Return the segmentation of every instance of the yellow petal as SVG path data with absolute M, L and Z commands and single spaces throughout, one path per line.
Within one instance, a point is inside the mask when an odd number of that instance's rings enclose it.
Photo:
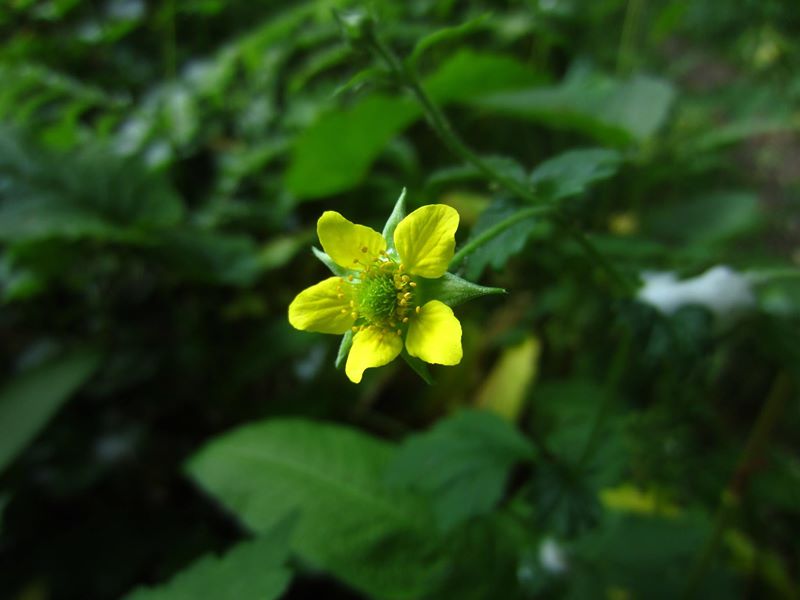
M 412 212 L 397 225 L 394 235 L 394 241 L 401 260 L 409 273 L 428 278 L 439 278 L 445 273 L 454 254 L 455 242 L 455 235 L 459 222 L 458 212 L 450 206 L 438 204 L 424 206 Z
M 369 327 L 356 333 L 347 361 L 345 369 L 346 374 L 352 382 L 357 383 L 361 381 L 364 370 L 368 368 L 383 366 L 392 361 L 402 350 L 402 338 L 392 331 L 386 331 L 376 327 Z
M 317 284 L 306 289 L 299 293 L 289 306 L 288 314 L 290 324 L 297 329 L 321 333 L 340 334 L 344 333 L 353 325 L 354 321 L 349 303 L 351 296 L 351 285 L 338 277 L 330 277 Z
M 453 313 L 452 309 L 436 299 L 425 304 L 418 314 L 413 315 L 406 339 L 406 348 L 409 354 L 430 363 L 449 365 L 458 364 L 462 358 L 462 351 L 461 340 L 462 332 L 460 323 Z
M 375 257 L 382 251 L 386 249 L 386 241 L 379 233 L 369 227 L 352 223 L 336 211 L 325 211 L 319 219 L 317 225 L 317 231 L 320 242 L 324 250 L 333 260 L 337 264 L 348 269 L 362 270 Z

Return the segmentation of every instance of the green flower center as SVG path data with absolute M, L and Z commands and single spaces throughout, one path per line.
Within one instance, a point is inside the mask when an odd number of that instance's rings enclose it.
M 402 329 L 415 309 L 415 290 L 416 284 L 408 274 L 404 273 L 404 266 L 395 262 L 383 254 L 361 273 L 360 281 L 355 284 L 354 309 L 358 317 L 356 330 L 364 326 L 375 326 L 402 335 Z

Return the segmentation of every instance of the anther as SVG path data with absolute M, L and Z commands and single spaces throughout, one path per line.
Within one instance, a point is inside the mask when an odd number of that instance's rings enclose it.
M 407 305 L 408 303 L 406 299 L 401 299 L 399 303 L 403 307 Z
M 401 280 L 405 283 L 409 281 L 410 279 L 411 278 L 407 275 L 402 275 Z
M 410 282 L 409 285 L 413 288 L 417 287 L 417 283 L 415 282 Z
M 419 307 L 418 305 L 415 309 L 415 311 L 418 315 L 420 313 L 421 309 L 420 305 Z
M 398 336 L 401 336 L 402 335 L 402 331 L 401 329 L 397 329 L 396 332 Z
M 352 318 L 356 319 L 358 315 L 355 311 L 351 313 Z M 347 312 L 346 310 L 343 312 Z
M 355 326 L 353 326 L 352 325 L 351 330 L 355 333 L 359 331 L 359 327 Z
M 403 323 L 405 324 L 409 322 L 409 318 L 408 317 L 404 317 L 402 320 Z
M 349 311 L 347 309 L 343 308 L 342 308 L 340 312 L 343 314 L 345 314 Z
M 351 273 L 350 276 L 349 274 L 347 278 L 348 280 L 348 281 L 352 282 L 354 279 L 354 277 Z
M 412 297 L 412 294 L 409 292 L 407 292 L 403 294 L 403 299 L 408 300 Z

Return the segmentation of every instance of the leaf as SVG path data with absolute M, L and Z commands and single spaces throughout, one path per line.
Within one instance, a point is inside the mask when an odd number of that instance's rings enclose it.
M 671 241 L 692 244 L 719 244 L 756 230 L 762 222 L 758 198 L 755 194 L 744 191 L 721 191 L 702 195 L 698 195 L 669 204 L 654 207 L 646 213 L 645 227 L 651 235 Z
M 430 497 L 440 528 L 447 530 L 470 518 L 488 513 L 495 507 L 503 494 L 508 473 L 514 464 L 533 459 L 534 451 L 530 443 L 507 422 L 490 412 L 469 410 L 461 412 L 439 423 L 429 432 L 410 436 L 399 449 L 387 472 L 387 480 L 393 487 L 413 489 Z
M 628 590 L 632 597 L 663 598 L 676 598 L 685 594 L 688 574 L 711 531 L 707 516 L 695 514 L 682 518 L 650 518 L 626 514 L 608 515 L 600 528 L 578 540 L 570 549 L 575 558 L 574 562 L 577 567 L 570 575 L 573 597 L 588 597 L 579 595 L 576 590 L 588 591 L 613 587 Z M 707 598 L 736 597 L 729 575 L 711 568 L 705 575 L 696 597 Z
M 530 180 L 534 185 L 536 194 L 553 201 L 582 194 L 595 182 L 611 177 L 617 172 L 622 160 L 621 154 L 613 150 L 597 148 L 573 150 L 558 155 L 539 164 L 531 175 Z
M 522 251 L 531 236 L 538 236 L 547 233 L 549 225 L 535 216 L 531 216 L 518 222 L 482 245 L 468 256 L 463 263 L 465 277 L 470 280 L 478 280 L 486 267 L 490 265 L 497 270 L 501 270 L 512 256 Z M 493 203 L 480 215 L 470 235 L 470 241 L 485 231 L 512 216 L 520 210 L 518 206 L 507 200 L 501 199 Z
M 486 175 L 475 166 L 471 164 L 463 164 L 444 168 L 434 171 L 427 180 L 427 186 L 440 186 L 485 179 Z M 527 187 L 528 183 L 526 171 L 518 162 L 511 158 L 500 156 L 483 156 L 482 161 L 496 170 Z
M 0 129 L 0 241 L 26 241 L 50 238 L 88 238 L 141 241 L 143 232 L 174 226 L 183 218 L 183 205 L 162 175 L 148 171 L 138 161 L 116 158 L 105 148 L 94 148 L 75 154 L 54 154 L 35 148 L 8 130 Z
M 457 40 L 475 31 L 488 26 L 489 13 L 486 13 L 455 26 L 447 27 L 443 28 L 424 36 L 418 40 L 410 55 L 407 59 L 407 63 L 412 66 L 416 66 L 423 54 L 430 48 L 443 42 Z
M 369 171 L 370 166 L 392 138 L 422 115 L 419 106 L 406 98 L 373 94 L 365 97 L 351 108 L 328 111 L 297 136 L 284 182 L 291 193 L 299 199 L 311 199 L 342 192 L 360 183 Z M 432 75 L 425 80 L 425 86 L 432 97 L 440 103 L 467 100 L 479 92 L 514 88 L 530 84 L 538 78 L 529 68 L 510 57 L 496 54 L 461 51 L 449 59 Z
M 4 386 L 0 392 L 0 422 L 3 428 L 3 434 L 0 438 L 0 471 L 4 470 L 21 450 L 29 444 L 59 409 L 81 385 L 85 383 L 98 367 L 100 360 L 99 352 L 91 350 L 82 350 L 53 359 L 18 375 Z
M 216 600 L 238 600 L 245 599 L 272 600 L 281 597 L 292 578 L 291 571 L 283 566 L 288 554 L 288 527 L 286 533 L 266 534 L 254 540 L 241 543 L 221 557 L 206 555 L 181 572 L 164 585 L 154 588 L 140 588 L 124 598 L 127 600 L 194 600 L 198 598 L 212 598 Z
M 419 279 L 417 287 L 421 305 L 432 299 L 439 300 L 449 306 L 453 307 L 473 299 L 489 295 L 500 295 L 508 293 L 503 288 L 480 286 L 451 273 L 445 273 L 443 277 L 436 279 Z
M 266 265 L 261 259 L 258 248 L 252 239 L 244 235 L 224 234 L 206 230 L 185 228 L 172 230 L 161 235 L 159 240 L 158 251 L 163 260 L 188 280 L 224 285 L 245 286 L 252 284 L 262 272 Z
M 299 516 L 291 546 L 302 559 L 375 598 L 420 598 L 437 575 L 437 542 L 430 532 L 430 524 L 423 505 L 409 495 L 387 491 L 382 484 L 383 474 L 394 450 L 391 445 L 345 427 L 292 419 L 276 419 L 244 427 L 215 439 L 191 459 L 188 469 L 193 478 L 232 512 L 253 532 L 266 532 L 279 521 L 296 512 Z
M 652 137 L 665 122 L 675 94 L 673 87 L 666 81 L 652 77 L 640 75 L 625 81 L 620 81 L 598 73 L 589 73 L 582 70 L 572 72 L 564 82 L 550 87 L 537 87 L 521 90 L 484 94 L 473 98 L 470 103 L 475 106 L 511 116 L 546 124 L 559 129 L 577 130 L 607 144 L 624 146 L 633 143 L 641 143 Z
M 476 398 L 475 405 L 481 408 L 489 410 L 512 422 L 517 422 L 524 407 L 527 394 L 536 377 L 541 349 L 541 345 L 538 338 L 528 334 L 520 343 L 505 349 L 478 391 Z

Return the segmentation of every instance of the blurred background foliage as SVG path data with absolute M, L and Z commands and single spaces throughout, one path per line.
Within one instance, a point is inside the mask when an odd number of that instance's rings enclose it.
M 538 0 L 499 2 L 475 0 L 252 2 L 241 0 L 6 0 L 0 9 L 0 372 L 0 594 L 17 600 L 226 598 L 797 598 L 800 593 L 800 413 L 797 398 L 800 327 L 800 136 L 800 3 L 777 0 Z M 431 387 L 400 361 L 370 373 L 357 388 L 335 369 L 336 340 L 291 330 L 285 315 L 290 300 L 325 272 L 310 252 L 317 215 L 330 208 L 379 229 L 403 186 L 412 206 L 445 201 L 461 212 L 460 244 L 517 215 L 515 224 L 482 246 L 457 268 L 461 276 L 510 291 L 460 307 L 465 355 L 460 367 L 434 369 Z M 453 155 L 425 122 L 425 112 L 360 38 L 358 14 L 372 14 L 381 38 L 403 57 L 467 143 L 495 169 L 558 209 L 560 221 L 528 211 L 529 203 Z M 606 260 L 645 291 L 626 291 L 559 223 L 581 230 Z

